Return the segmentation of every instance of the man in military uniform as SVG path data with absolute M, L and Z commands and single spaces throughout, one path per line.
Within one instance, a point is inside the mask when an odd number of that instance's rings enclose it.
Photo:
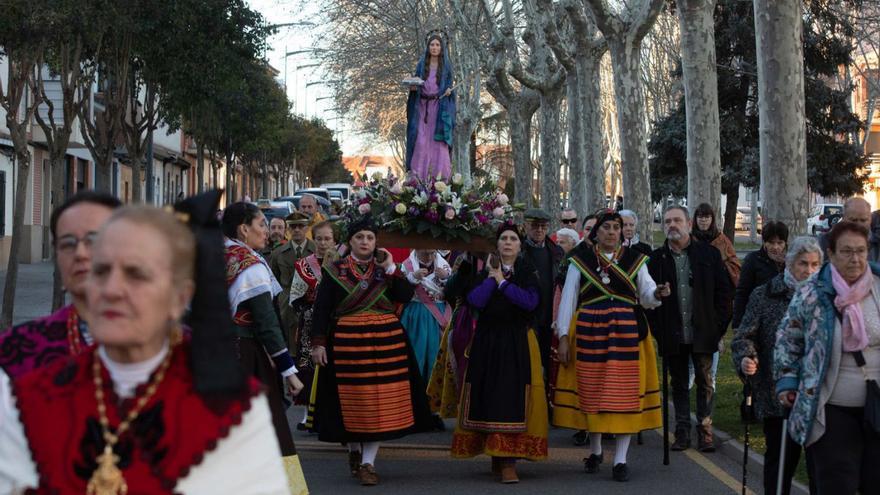
M 285 244 L 273 251 L 270 261 L 270 267 L 282 288 L 282 292 L 278 295 L 278 304 L 280 311 L 282 329 L 288 344 L 288 348 L 292 350 L 296 348 L 295 335 L 297 324 L 297 314 L 288 304 L 290 289 L 295 270 L 295 264 L 300 259 L 306 257 L 315 252 L 315 243 L 307 237 L 310 221 L 308 216 L 300 212 L 294 212 L 286 217 L 287 236 L 290 240 Z

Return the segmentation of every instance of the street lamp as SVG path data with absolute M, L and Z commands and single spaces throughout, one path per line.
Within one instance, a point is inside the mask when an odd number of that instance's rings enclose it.
M 268 29 L 275 29 L 283 27 L 304 26 L 312 27 L 316 25 L 312 22 L 308 21 L 300 21 L 298 22 L 283 23 L 277 24 L 272 24 L 267 26 Z
M 298 71 L 301 69 L 312 68 L 317 67 L 321 65 L 320 63 L 309 63 L 307 64 L 294 66 L 295 80 L 294 84 L 295 88 L 294 93 L 294 105 L 293 107 L 295 113 L 298 105 Z
M 322 52 L 327 50 L 319 48 L 313 48 L 291 51 L 287 51 L 286 47 L 285 45 L 284 66 L 284 82 L 285 94 L 287 90 L 287 75 L 288 71 L 287 64 L 287 59 L 288 57 L 300 54 L 307 53 Z

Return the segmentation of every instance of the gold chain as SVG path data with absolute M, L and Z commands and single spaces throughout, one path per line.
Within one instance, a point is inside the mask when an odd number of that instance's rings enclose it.
M 87 495 L 125 495 L 129 491 L 121 470 L 116 466 L 120 459 L 113 452 L 113 448 L 121 436 L 126 432 L 145 406 L 154 395 L 162 381 L 171 363 L 174 349 L 179 340 L 179 332 L 173 332 L 172 342 L 164 359 L 148 385 L 144 394 L 137 401 L 117 428 L 115 433 L 111 433 L 103 389 L 103 381 L 100 358 L 95 355 L 92 368 L 95 387 L 95 395 L 102 433 L 105 443 L 103 453 L 96 458 L 98 466 L 88 483 L 87 490 Z

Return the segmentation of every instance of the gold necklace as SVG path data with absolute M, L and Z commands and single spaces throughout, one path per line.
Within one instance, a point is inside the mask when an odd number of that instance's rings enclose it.
M 172 337 L 172 342 L 164 359 L 148 385 L 143 396 L 139 398 L 124 420 L 118 426 L 115 433 L 111 432 L 104 397 L 100 358 L 96 355 L 92 366 L 96 400 L 100 423 L 105 444 L 103 452 L 96 459 L 98 466 L 94 472 L 87 486 L 87 495 L 126 495 L 129 491 L 122 472 L 117 465 L 120 460 L 119 456 L 114 454 L 113 448 L 155 393 L 170 366 L 174 348 L 178 340 Z

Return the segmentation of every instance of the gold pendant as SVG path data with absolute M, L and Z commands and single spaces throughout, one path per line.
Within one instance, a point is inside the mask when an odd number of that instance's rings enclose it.
M 98 466 L 91 478 L 87 486 L 87 495 L 126 495 L 129 490 L 123 476 L 122 472 L 116 465 L 120 458 L 113 453 L 112 445 L 106 445 L 103 453 L 97 458 Z

